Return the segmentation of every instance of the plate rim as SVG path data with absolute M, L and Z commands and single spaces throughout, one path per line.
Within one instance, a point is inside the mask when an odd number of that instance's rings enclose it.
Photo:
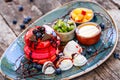
M 118 41 L 118 28 L 116 24 L 111 16 L 104 7 L 97 3 L 92 1 L 88 1 L 78 0 L 74 0 L 76 1 L 71 1 L 63 4 L 60 6 L 59 6 L 56 8 L 48 12 L 40 17 L 31 24 L 22 32 L 17 36 L 19 37 L 16 37 L 16 38 L 9 46 L 5 51 L 1 57 L 0 60 L 0 67 L 1 65 L 1 61 L 3 57 L 5 52 L 7 52 L 8 48 L 12 46 L 10 45 L 13 45 L 16 40 L 27 30 L 31 27 L 29 26 L 32 26 L 37 22 L 43 17 L 49 14 L 50 13 L 51 13 L 56 10 L 67 5 L 78 2 L 87 2 L 92 3 L 97 5 L 104 10 L 109 17 L 110 17 L 111 21 L 113 24 L 116 31 L 116 38 L 115 43 L 112 49 L 108 55 L 103 59 L 99 61 L 94 65 L 88 68 L 83 72 L 77 73 L 67 77 L 63 78 L 60 79 L 65 80 L 67 80 L 72 79 L 76 77 L 80 76 L 93 70 L 99 66 L 103 63 L 111 56 L 115 49 L 117 45 Z M 9 79 L 12 80 L 14 79 L 10 77 L 2 72 L 1 67 L 0 68 L 0 72 L 4 77 Z

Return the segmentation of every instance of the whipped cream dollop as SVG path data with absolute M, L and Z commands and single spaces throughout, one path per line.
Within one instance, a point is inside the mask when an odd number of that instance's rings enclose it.
M 68 59 L 65 59 L 61 61 L 59 65 L 59 68 L 64 71 L 66 70 L 70 70 L 68 69 L 72 68 L 73 65 L 72 60 Z
M 78 35 L 85 37 L 91 37 L 97 34 L 98 32 L 99 34 L 99 29 L 94 25 L 86 25 L 82 27 L 81 27 L 78 32 Z
M 74 67 L 75 66 L 82 66 L 86 64 L 87 62 L 86 56 L 85 58 L 83 55 L 79 54 L 75 54 L 73 60 Z
M 54 64 L 50 61 L 46 61 L 48 62 L 45 62 L 43 66 L 42 71 L 44 74 L 53 74 L 55 71 Z
M 82 49 L 79 45 L 79 44 L 72 40 L 73 41 L 69 41 L 65 47 L 63 51 L 64 55 L 70 58 L 72 58 L 72 55 L 76 53 L 81 53 L 82 51 Z

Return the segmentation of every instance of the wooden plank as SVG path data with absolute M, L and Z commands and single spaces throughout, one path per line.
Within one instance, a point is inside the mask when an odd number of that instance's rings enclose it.
M 1 57 L 4 51 L 0 46 L 0 57 Z
M 119 76 L 114 73 L 114 71 L 112 71 L 109 67 L 109 65 L 108 67 L 105 63 L 103 64 L 97 68 L 95 70 L 97 74 L 99 74 L 100 77 L 104 80 L 104 79 L 107 80 L 120 80 Z
M 72 1 L 74 0 L 57 0 L 62 4 L 64 4 L 68 2 Z
M 45 15 L 46 12 L 50 12 L 49 11 L 56 8 L 57 7 L 61 6 L 60 2 L 56 0 L 35 0 L 34 3 Z
M 13 43 L 13 40 L 17 37 L 15 35 L 9 27 L 4 20 L 0 14 L 0 57 L 1 57 L 3 53 L 6 49 L 11 43 L 12 41 Z M 0 80 L 5 80 L 1 74 L 0 75 Z
M 28 4 L 27 0 L 17 0 L 9 3 L 5 3 L 4 0 L 0 0 L 1 5 L 0 6 L 0 12 L 1 14 L 9 25 L 11 29 L 15 32 L 16 35 L 18 35 L 22 32 L 19 26 L 19 25 L 23 23 L 23 19 L 27 16 L 31 16 L 32 17 L 32 21 L 30 22 L 32 22 L 38 18 L 42 15 L 42 13 L 36 6 L 32 4 Z M 18 11 L 18 7 L 21 3 L 22 6 L 23 4 L 24 10 L 21 12 Z M 17 25 L 13 25 L 12 22 L 14 19 L 17 19 L 18 22 Z
M 19 26 L 22 21 L 21 17 L 22 19 L 23 17 L 21 13 L 17 13 L 19 12 L 15 10 L 14 7 L 13 2 L 7 3 L 4 2 L 4 0 L 0 0 L 1 5 L 0 6 L 0 12 L 1 14 L 4 18 L 10 27 L 15 33 L 17 36 L 21 31 L 19 27 Z M 13 25 L 12 22 L 14 19 L 17 19 L 18 23 L 17 25 Z M 16 6 L 16 8 L 17 8 L 17 7 Z
M 120 20 L 120 14 L 119 16 L 120 10 L 109 10 L 108 12 L 111 16 L 116 24 L 116 25 L 118 28 L 118 33 L 120 34 L 120 24 L 119 26 Z M 118 43 L 115 51 L 118 52 L 120 52 L 120 39 L 120 35 L 117 36 L 119 37 L 118 39 Z
M 109 1 L 111 0 L 94 0 L 101 5 L 106 9 L 108 10 L 113 9 L 118 9 L 118 7 L 111 2 Z
M 11 43 L 12 41 L 13 43 L 13 40 L 17 37 L 15 35 L 9 27 L 5 22 L 1 16 L 0 17 L 0 45 L 1 49 L 5 50 Z M 0 54 L 2 54 L 1 52 Z
M 22 12 L 23 17 L 26 18 L 27 16 L 31 16 L 32 20 L 29 24 L 30 24 L 40 17 L 41 17 L 43 13 L 39 10 L 37 6 L 32 3 L 29 2 L 29 0 L 14 0 L 15 6 L 17 6 L 21 5 L 25 8 L 24 9 Z M 22 20 L 23 20 L 23 19 L 22 18 Z
M 120 0 L 109 0 L 112 2 L 120 9 Z
M 114 59 L 113 56 L 113 54 L 105 63 L 96 69 L 95 70 L 99 75 L 102 79 L 111 80 L 119 80 L 120 78 L 120 69 L 119 71 L 120 61 L 118 59 Z M 120 20 L 120 15 L 118 15 L 120 12 L 119 10 L 110 10 L 108 11 L 113 18 L 116 23 L 119 30 L 119 35 L 120 33 L 120 24 L 119 26 L 120 21 L 119 18 Z M 120 50 L 119 51 L 120 47 L 120 41 L 119 39 L 118 44 L 115 50 L 115 51 L 119 52 Z M 120 36 L 119 37 L 120 39 Z
M 92 71 L 86 74 L 81 76 L 74 79 L 71 80 L 102 80 L 101 76 L 100 78 L 99 76 L 95 71 L 95 70 Z

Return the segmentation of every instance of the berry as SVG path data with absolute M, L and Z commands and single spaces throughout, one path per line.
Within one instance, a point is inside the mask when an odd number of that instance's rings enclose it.
M 37 29 L 38 29 L 39 32 L 41 29 L 40 25 Z
M 31 17 L 29 16 L 25 18 L 24 17 L 23 23 L 26 24 L 31 21 Z
M 45 28 L 43 27 L 41 27 L 41 31 L 44 32 L 45 32 Z
M 118 53 L 114 53 L 114 57 L 115 59 L 119 59 L 120 57 L 120 55 Z
M 15 18 L 12 22 L 13 24 L 17 24 L 17 20 Z
M 18 8 L 19 11 L 23 11 L 23 6 L 21 5 L 19 5 Z
M 31 2 L 33 2 L 33 0 L 28 0 Z
M 85 51 L 89 54 L 89 55 L 94 52 L 93 49 L 89 48 Z
M 23 23 L 26 24 L 29 22 L 27 18 L 24 18 Z
M 11 2 L 13 0 L 5 0 L 5 2 Z
M 25 25 L 23 24 L 21 24 L 20 27 L 21 29 L 25 29 Z
M 39 72 L 40 71 L 42 70 L 42 65 L 37 65 L 36 68 Z
M 42 36 L 43 35 L 39 32 L 37 32 L 36 35 L 37 38 L 41 38 Z
M 32 19 L 29 15 L 26 19 L 28 20 L 28 22 L 32 20 Z
M 39 32 L 44 33 L 45 33 L 45 28 L 43 27 L 38 27 Z
M 102 30 L 104 30 L 105 26 L 105 23 L 101 23 L 99 24 Z
M 38 31 L 35 29 L 34 31 L 33 29 L 33 33 L 35 36 Z
M 33 68 L 35 68 L 39 71 L 43 70 L 42 69 L 42 65 L 35 63 L 33 63 Z
M 55 72 L 57 75 L 62 73 L 62 70 L 59 68 L 57 68 Z
M 86 15 L 86 11 L 82 10 L 81 14 L 84 15 Z

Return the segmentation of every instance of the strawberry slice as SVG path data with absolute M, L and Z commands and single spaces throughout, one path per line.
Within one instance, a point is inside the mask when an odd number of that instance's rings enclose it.
M 81 14 L 84 15 L 86 15 L 86 11 L 82 10 Z
M 34 59 L 43 59 L 48 58 L 56 54 L 56 49 L 51 46 L 50 47 L 42 49 L 37 50 L 33 50 L 32 52 L 32 56 L 30 56 Z M 24 51 L 27 56 L 29 56 L 31 51 L 29 47 L 27 46 L 25 46 L 24 49 Z
M 44 59 L 36 60 L 38 59 L 33 59 L 33 62 L 35 62 L 39 64 L 43 64 L 48 61 L 54 62 L 56 59 L 56 55 L 53 55 L 52 57 Z M 26 55 L 26 58 L 30 60 L 29 56 Z

